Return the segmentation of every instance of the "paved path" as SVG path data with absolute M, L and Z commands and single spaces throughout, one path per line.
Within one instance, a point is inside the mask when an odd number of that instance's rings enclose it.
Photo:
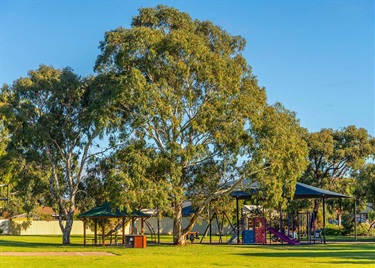
M 0 252 L 0 256 L 116 256 L 116 255 L 111 253 L 105 252 Z

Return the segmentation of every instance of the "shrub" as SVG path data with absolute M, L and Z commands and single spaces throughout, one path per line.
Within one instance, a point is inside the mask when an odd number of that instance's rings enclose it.
M 326 235 L 340 236 L 344 235 L 345 230 L 344 229 L 343 227 L 339 227 L 338 225 L 334 224 L 328 224 L 330 223 L 326 224 Z
M 370 224 L 366 223 L 361 223 L 357 225 L 357 235 L 360 236 L 375 236 L 375 229 L 373 228 L 370 229 Z

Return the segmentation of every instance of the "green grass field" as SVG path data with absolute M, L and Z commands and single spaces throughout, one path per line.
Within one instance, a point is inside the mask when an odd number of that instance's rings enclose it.
M 72 236 L 72 245 L 66 246 L 61 245 L 61 238 L 56 236 L 0 236 L 0 252 L 109 252 L 115 254 L 114 256 L 44 256 L 0 256 L 0 268 L 21 267 L 149 267 L 268 267 L 274 268 L 281 267 L 289 268 L 294 267 L 306 268 L 333 267 L 370 267 L 375 267 L 375 243 L 371 242 L 365 243 L 353 243 L 349 242 L 294 246 L 280 245 L 236 245 L 202 244 L 196 243 L 181 247 L 166 244 L 160 245 L 149 244 L 146 249 L 134 249 L 117 246 L 82 246 L 82 237 Z M 170 241 L 170 238 L 163 237 L 161 241 Z

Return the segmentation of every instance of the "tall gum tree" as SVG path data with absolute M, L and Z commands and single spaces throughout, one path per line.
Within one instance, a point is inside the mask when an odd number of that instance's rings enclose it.
M 111 95 L 119 116 L 126 114 L 120 133 L 125 140 L 126 172 L 130 171 L 131 176 L 123 175 L 128 187 L 136 185 L 144 192 L 152 187 L 161 191 L 160 198 L 164 198 L 165 209 L 172 204 L 174 224 L 173 229 L 174 243 L 180 245 L 185 243 L 185 234 L 192 229 L 197 219 L 209 202 L 229 192 L 244 178 L 256 179 L 273 193 L 275 203 L 281 200 L 284 186 L 293 189 L 306 164 L 306 144 L 301 138 L 302 131 L 294 115 L 280 105 L 268 106 L 264 87 L 260 88 L 242 54 L 246 42 L 241 36 L 233 36 L 209 21 L 193 20 L 188 14 L 166 6 L 158 6 L 154 8 L 141 8 L 138 15 L 133 18 L 131 28 L 127 29 L 122 27 L 105 33 L 105 40 L 100 43 L 101 54 L 98 56 L 95 69 L 103 77 L 107 76 L 108 95 Z M 192 200 L 195 211 L 187 227 L 182 227 L 182 202 L 187 199 Z M 231 187 L 224 186 L 230 180 L 235 180 Z M 147 153 L 141 154 L 139 146 Z M 129 187 L 123 190 L 129 192 Z
M 2 113 L 7 116 L 6 124 L 11 134 L 8 150 L 14 157 L 18 156 L 31 165 L 39 169 L 40 177 L 47 177 L 46 184 L 50 194 L 44 198 L 51 200 L 54 206 L 58 208 L 59 214 L 59 222 L 62 233 L 62 244 L 69 244 L 74 215 L 76 208 L 76 197 L 80 190 L 79 186 L 86 178 L 85 170 L 90 159 L 101 151 L 97 150 L 93 152 L 94 140 L 101 137 L 108 121 L 105 115 L 105 104 L 101 102 L 101 97 L 97 90 L 100 86 L 95 86 L 94 78 L 82 78 L 72 72 L 71 68 L 57 69 L 42 64 L 39 69 L 30 71 L 27 77 L 18 79 L 11 85 L 3 85 L 2 94 L 7 96 L 7 103 L 2 109 Z

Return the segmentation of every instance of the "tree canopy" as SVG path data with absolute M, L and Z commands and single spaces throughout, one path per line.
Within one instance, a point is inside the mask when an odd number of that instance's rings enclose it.
M 350 187 L 350 179 L 360 170 L 364 168 L 366 161 L 375 154 L 375 142 L 374 138 L 370 136 L 366 130 L 362 128 L 357 128 L 354 126 L 349 126 L 340 130 L 324 129 L 318 132 L 310 133 L 306 136 L 309 149 L 309 164 L 302 178 L 303 182 L 319 187 L 346 193 Z M 319 200 L 315 199 L 314 212 L 317 216 L 319 207 Z M 339 220 L 341 216 L 341 202 L 339 202 L 338 214 Z
M 356 177 L 357 181 L 355 193 L 356 194 L 356 198 L 361 201 L 366 201 L 375 204 L 375 163 L 371 163 L 366 165 L 363 169 L 359 171 Z
M 310 163 L 308 168 L 304 174 L 304 181 L 318 187 L 325 187 L 332 188 L 337 180 L 344 177 L 351 177 L 352 173 L 364 167 L 367 160 L 375 155 L 375 139 L 368 134 L 367 130 L 353 126 L 349 126 L 339 130 L 323 129 L 319 132 L 309 134 L 307 140 L 309 147 L 309 157 Z

